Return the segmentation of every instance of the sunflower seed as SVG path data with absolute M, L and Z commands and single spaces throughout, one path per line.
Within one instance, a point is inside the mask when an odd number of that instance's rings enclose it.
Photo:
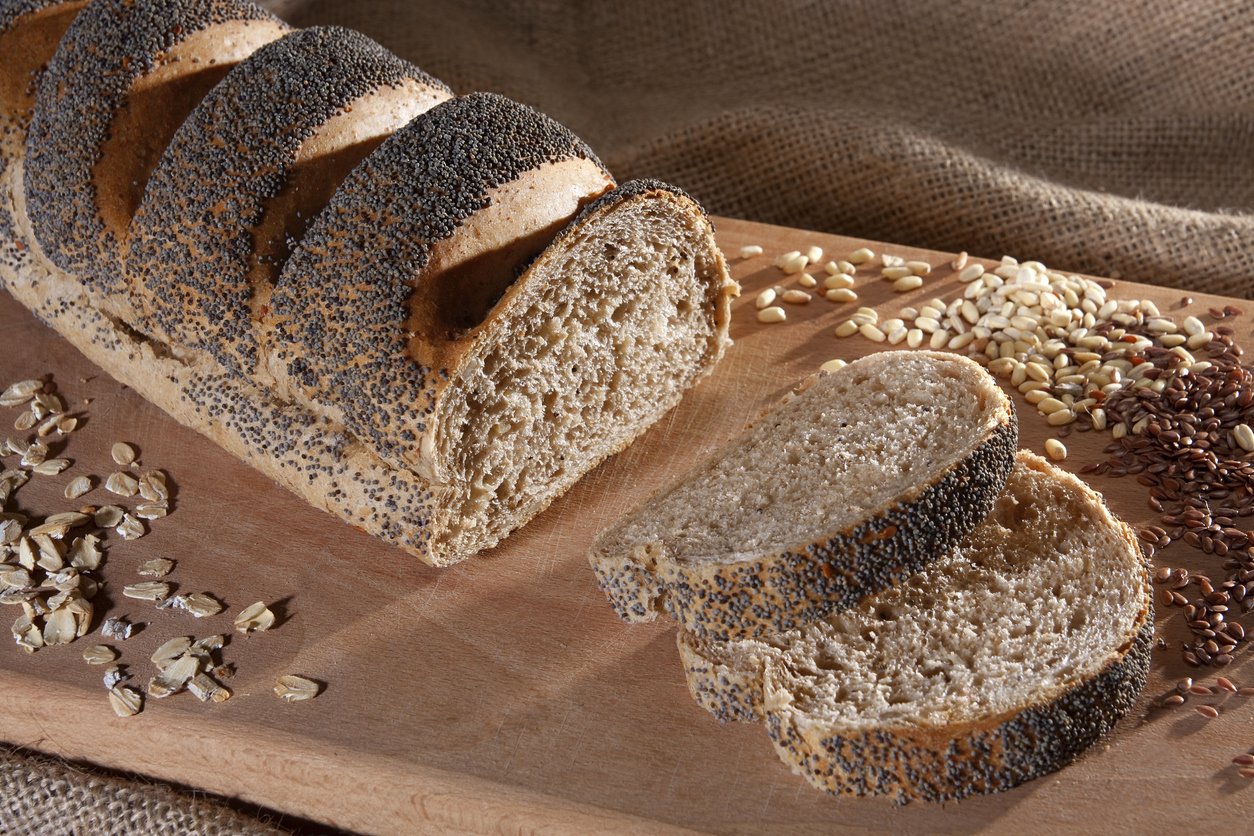
M 234 621 L 235 629 L 241 633 L 260 632 L 269 630 L 275 623 L 275 615 L 261 600 L 247 607 L 237 615 Z
M 296 702 L 309 700 L 317 696 L 320 690 L 320 684 L 312 680 L 296 675 L 285 675 L 278 678 L 275 683 L 274 692 L 279 698 L 286 702 Z

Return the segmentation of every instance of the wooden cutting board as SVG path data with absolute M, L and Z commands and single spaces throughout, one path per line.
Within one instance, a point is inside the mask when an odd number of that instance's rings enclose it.
M 282 624 L 270 633 L 232 640 L 223 657 L 238 666 L 230 702 L 205 706 L 186 694 L 148 704 L 140 716 L 115 718 L 96 669 L 80 660 L 85 641 L 27 656 L 10 644 L 0 655 L 0 740 L 235 797 L 330 825 L 361 831 L 660 831 L 676 828 L 729 832 L 806 832 L 829 825 L 865 831 L 1173 831 L 1201 822 L 1239 830 L 1254 814 L 1254 783 L 1239 778 L 1229 759 L 1254 744 L 1254 704 L 1235 698 L 1209 723 L 1187 708 L 1168 712 L 1153 704 L 1186 669 L 1174 644 L 1187 633 L 1179 610 L 1159 614 L 1158 627 L 1174 647 L 1156 652 L 1148 690 L 1117 732 L 1072 767 L 1004 794 L 942 806 L 824 797 L 786 770 L 759 725 L 720 726 L 688 698 L 669 625 L 627 626 L 612 615 L 583 557 L 596 530 L 729 438 L 820 363 L 881 348 L 858 337 L 838 341 L 831 331 L 852 309 L 822 300 L 788 308 L 788 323 L 762 326 L 754 317 L 753 294 L 784 279 L 770 264 L 774 254 L 815 244 L 838 256 L 864 245 L 938 264 L 920 292 L 895 295 L 872 268 L 859 273 L 862 301 L 885 312 L 957 291 L 949 255 L 723 219 L 719 238 L 746 293 L 737 303 L 732 333 L 736 343 L 718 370 L 641 440 L 584 478 L 567 496 L 496 550 L 449 569 L 433 570 L 301 502 L 113 381 L 6 295 L 0 293 L 0 383 L 50 373 L 83 419 L 64 451 L 75 465 L 60 477 L 38 477 L 16 495 L 26 509 L 65 509 L 61 491 L 73 474 L 109 475 L 111 442 L 133 442 L 144 465 L 166 469 L 176 490 L 174 512 L 138 541 L 112 543 L 104 569 L 106 612 L 149 624 L 119 649 L 141 684 L 152 674 L 148 656 L 167 637 L 230 631 L 232 614 L 255 601 L 281 602 Z M 226 613 L 199 621 L 120 597 L 140 560 L 173 557 L 180 591 L 209 591 L 227 603 Z M 1152 521 L 1143 488 L 1131 479 L 1092 478 L 1116 511 L 1133 524 Z M 270 692 L 276 675 L 296 672 L 327 683 L 314 701 L 285 705 Z M 1178 315 L 1182 292 L 1116 282 L 1112 295 L 1149 298 Z M 1098 460 L 1107 434 L 1068 437 L 1070 470 Z M 1023 445 L 1040 451 L 1047 435 L 1044 421 L 1019 398 Z M 1175 546 L 1158 561 L 1221 574 L 1213 558 Z M 1254 666 L 1244 654 L 1225 672 L 1239 683 L 1254 684 Z M 1194 293 L 1190 313 L 1231 301 Z M 1250 346 L 1251 317 L 1226 320 Z M 744 261 L 735 254 L 750 242 L 764 246 L 766 255 Z M 100 488 L 81 502 L 107 502 Z

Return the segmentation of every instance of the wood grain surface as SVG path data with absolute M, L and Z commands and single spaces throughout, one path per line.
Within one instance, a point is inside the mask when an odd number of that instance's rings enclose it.
M 60 496 L 66 482 L 80 473 L 108 476 L 112 441 L 134 442 L 144 465 L 165 469 L 175 489 L 174 511 L 137 542 L 109 541 L 101 615 L 124 615 L 148 625 L 129 641 L 116 644 L 139 683 L 153 674 L 147 657 L 165 638 L 230 631 L 232 614 L 258 599 L 278 603 L 282 623 L 270 633 L 232 640 L 222 655 L 238 667 L 230 702 L 206 706 L 186 694 L 148 703 L 136 718 L 114 717 L 96 669 L 83 663 L 80 650 L 96 638 L 26 656 L 9 643 L 0 655 L 0 740 L 207 790 L 348 829 L 373 832 L 640 831 L 809 832 L 830 827 L 872 832 L 1177 831 L 1203 821 L 1223 829 L 1246 828 L 1254 811 L 1254 783 L 1238 777 L 1230 759 L 1254 744 L 1254 704 L 1234 697 L 1215 721 L 1153 704 L 1186 669 L 1175 644 L 1187 634 L 1179 610 L 1158 613 L 1158 631 L 1174 645 L 1155 654 L 1149 686 L 1138 705 L 1112 736 L 1071 767 L 1007 793 L 944 806 L 824 797 L 786 770 L 759 725 L 720 726 L 688 698 L 670 624 L 627 626 L 616 619 L 594 581 L 583 554 L 597 530 L 733 435 L 822 362 L 881 348 L 858 337 L 837 340 L 831 330 L 852 308 L 817 299 L 774 326 L 755 322 L 752 295 L 759 288 L 787 281 L 769 265 L 774 254 L 812 244 L 841 255 L 866 242 L 723 219 L 719 236 L 746 294 L 737 303 L 731 352 L 715 373 L 637 443 L 599 468 L 502 547 L 449 569 L 431 569 L 303 503 L 119 385 L 9 297 L 0 293 L 0 382 L 50 374 L 83 420 L 63 449 L 75 466 L 58 477 L 37 477 L 15 495 L 18 507 L 42 513 L 109 499 L 100 488 L 73 504 Z M 227 603 L 226 613 L 199 621 L 120 597 L 140 561 L 157 555 L 179 562 L 170 578 L 184 592 L 209 591 Z M 858 273 L 862 301 L 885 312 L 957 290 L 949 256 L 892 245 L 888 251 L 941 264 L 918 293 L 894 294 L 873 268 Z M 1131 479 L 1092 477 L 1090 481 L 1131 524 L 1151 521 L 1144 488 Z M 312 702 L 285 705 L 270 692 L 276 675 L 298 673 L 327 683 Z M 1108 434 L 1071 434 L 1069 470 L 1098 460 Z M 1112 296 L 1153 298 L 1165 310 L 1177 311 L 1182 292 L 1116 282 Z M 1221 574 L 1215 559 L 1178 545 L 1159 555 L 1159 562 Z M 1041 451 L 1048 427 L 1018 395 L 1023 445 Z M 1224 672 L 1240 684 L 1254 684 L 1254 666 L 1244 653 Z M 1251 317 L 1231 318 L 1238 340 L 1250 345 Z M 735 255 L 747 242 L 765 246 L 766 255 L 744 261 Z M 1224 300 L 1193 293 L 1195 314 Z

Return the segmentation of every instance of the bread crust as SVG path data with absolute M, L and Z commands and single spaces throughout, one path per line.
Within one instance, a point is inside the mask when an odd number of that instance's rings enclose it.
M 1003 791 L 1064 767 L 1115 727 L 1116 722 L 1132 708 L 1147 679 L 1153 638 L 1152 605 L 1147 601 L 1131 641 L 1116 650 L 1101 671 L 1034 704 L 980 722 L 941 728 L 891 728 L 848 734 L 803 721 L 772 693 L 770 664 L 767 671 L 766 728 L 778 755 L 791 769 L 818 789 L 836 795 L 893 795 L 899 803 L 915 800 L 939 802 L 964 799 L 969 796 Z
M 154 172 L 133 223 L 127 273 L 141 329 L 167 342 L 208 352 L 226 369 L 246 377 L 256 371 L 259 339 L 258 321 L 286 255 L 286 237 L 303 234 L 304 221 L 317 214 L 347 171 L 393 129 L 452 94 L 448 87 L 354 30 L 328 27 L 297 31 L 264 46 L 232 70 L 181 126 Z M 299 178 L 298 164 L 328 125 L 339 126 L 352 139 L 351 127 L 338 125 L 356 114 L 368 132 L 359 144 L 327 149 L 316 171 Z M 379 117 L 377 97 L 387 98 L 392 112 Z M 280 205 L 297 217 L 275 217 L 271 210 Z M 354 108 L 370 96 L 370 107 Z
M 1013 465 L 1019 430 L 1012 402 L 1002 394 L 993 428 L 967 455 L 925 484 L 920 484 L 846 530 L 832 531 L 795 546 L 733 562 L 688 561 L 642 546 L 625 553 L 616 550 L 611 528 L 597 537 L 588 557 L 601 587 L 620 617 L 631 622 L 651 621 L 663 609 L 696 638 L 721 641 L 784 633 L 855 605 L 858 601 L 915 573 L 972 531 L 986 515 L 1003 488 Z
M 246 0 L 154 0 L 136 3 L 125 0 L 96 0 L 82 10 L 66 32 L 38 87 L 36 110 L 27 139 L 25 177 L 30 226 L 46 256 L 60 268 L 77 274 L 103 297 L 124 290 L 121 265 L 125 233 L 143 186 L 161 151 L 198 98 L 232 66 L 257 47 L 288 32 L 286 24 Z
M 87 0 L 8 0 L 0 5 L 0 259 L 7 261 L 27 260 L 31 255 L 25 245 L 20 245 L 16 222 L 9 208 L 11 200 L 7 192 L 12 186 L 5 172 L 12 161 L 19 160 L 24 154 L 26 137 L 35 102 L 35 91 L 43 69 L 54 54 L 65 31 Z

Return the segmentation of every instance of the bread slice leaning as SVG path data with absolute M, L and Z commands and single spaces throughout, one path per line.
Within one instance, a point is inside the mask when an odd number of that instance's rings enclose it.
M 898 799 L 944 800 L 1003 790 L 1062 767 L 1113 727 L 1145 685 L 1152 637 L 1152 598 L 1148 568 L 1130 529 L 1110 514 L 1101 497 L 1076 478 L 1030 453 L 1020 452 L 1005 489 L 985 521 L 959 546 L 898 586 L 813 626 L 764 639 L 717 644 L 681 632 L 677 642 L 691 692 L 697 702 L 723 721 L 764 719 L 779 756 L 818 789 L 841 795 L 896 795 Z
M 813 385 L 763 418 L 713 458 L 597 536 L 588 558 L 618 615 L 629 621 L 650 621 L 664 608 L 688 631 L 701 638 L 723 640 L 784 632 L 839 611 L 919 570 L 976 527 L 1003 488 L 1017 445 L 1017 423 L 1012 403 L 983 368 L 961 356 L 932 352 L 881 352 L 859 360 L 834 373 L 820 376 Z

